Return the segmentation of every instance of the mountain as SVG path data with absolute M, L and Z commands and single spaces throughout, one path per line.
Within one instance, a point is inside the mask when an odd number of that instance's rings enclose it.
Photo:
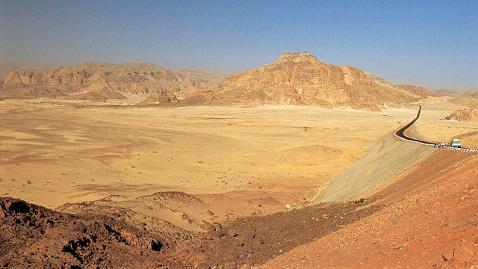
M 445 96 L 460 97 L 469 95 L 469 91 L 464 90 L 450 89 L 435 89 L 435 92 L 439 93 L 441 95 Z
M 239 104 L 250 105 L 273 104 L 291 104 L 314 105 L 326 107 L 349 107 L 357 109 L 377 110 L 387 106 L 395 106 L 438 94 L 425 88 L 412 85 L 395 85 L 356 68 L 348 66 L 337 66 L 321 62 L 307 52 L 284 53 L 274 63 L 230 76 L 224 80 L 224 74 L 189 70 L 170 70 L 148 63 L 128 63 L 124 64 L 88 63 L 39 71 L 20 69 L 10 70 L 0 83 L 0 98 L 34 98 L 43 97 L 91 100 L 124 99 L 133 94 L 144 94 L 146 98 L 140 103 L 150 105 L 166 105 L 179 103 L 183 105 L 202 104 Z
M 178 102 L 188 97 L 193 91 L 210 89 L 217 85 L 220 76 L 206 72 L 182 70 L 175 71 L 159 67 L 153 64 L 145 63 L 112 64 L 104 63 L 85 63 L 83 64 L 40 71 L 22 70 L 12 70 L 4 77 L 0 96 L 18 98 L 61 97 L 75 99 L 97 100 L 116 99 L 121 99 L 130 94 L 148 94 L 154 97 L 154 103 L 171 103 Z
M 287 53 L 280 56 L 274 63 L 228 77 L 225 81 L 220 84 L 216 92 L 211 93 L 211 102 L 218 104 L 294 104 L 316 105 L 327 107 L 349 107 L 357 109 L 377 110 L 388 105 L 397 105 L 418 100 L 427 96 L 436 95 L 436 93 L 421 87 L 406 85 L 394 85 L 354 67 L 346 66 L 341 67 L 321 62 L 307 52 L 298 52 L 296 53 Z

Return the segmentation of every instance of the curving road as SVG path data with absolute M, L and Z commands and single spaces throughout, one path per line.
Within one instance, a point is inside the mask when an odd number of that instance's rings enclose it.
M 416 117 L 409 123 L 397 131 L 395 132 L 395 136 L 396 136 L 402 139 L 419 143 L 427 145 L 431 145 L 433 146 L 438 143 L 422 140 L 407 136 L 405 133 L 405 131 L 409 128 L 419 119 L 421 112 L 422 107 L 419 104 L 419 109 Z
M 395 136 L 403 140 L 409 141 L 425 145 L 435 146 L 440 143 L 438 143 L 419 139 L 407 136 L 404 132 L 409 128 L 419 119 L 421 112 L 422 107 L 423 106 L 419 105 L 419 109 L 416 117 L 409 123 L 397 131 L 395 132 Z M 444 147 L 444 149 L 448 149 L 461 151 L 470 152 L 478 152 L 478 149 L 466 148 L 462 148 Z

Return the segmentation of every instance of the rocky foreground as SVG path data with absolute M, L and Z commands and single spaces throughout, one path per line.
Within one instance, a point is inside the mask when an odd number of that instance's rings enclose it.
M 157 224 L 154 218 L 145 218 L 125 208 L 120 211 L 115 203 L 100 202 L 64 205 L 58 212 L 11 198 L 0 198 L 0 266 L 13 268 L 54 267 L 117 268 L 127 266 L 131 268 L 183 268 L 188 267 L 211 268 L 232 268 L 263 265 L 267 268 L 315 268 L 319 264 L 329 268 L 373 268 L 396 267 L 431 268 L 471 268 L 478 265 L 478 172 L 478 156 L 471 154 L 447 151 L 438 151 L 430 157 L 403 174 L 393 183 L 380 189 L 375 194 L 347 202 L 319 204 L 263 216 L 244 217 L 222 222 L 204 222 L 201 229 L 193 231 Z M 179 193 L 154 194 L 139 200 L 156 201 L 168 197 L 202 203 L 188 195 Z

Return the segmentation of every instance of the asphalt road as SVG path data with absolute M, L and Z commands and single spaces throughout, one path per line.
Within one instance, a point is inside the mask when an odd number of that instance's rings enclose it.
M 437 142 L 433 142 L 422 140 L 407 136 L 405 133 L 405 131 L 409 128 L 419 119 L 421 112 L 422 107 L 420 106 L 416 117 L 409 123 L 397 131 L 396 132 L 395 134 L 396 136 L 405 140 L 411 141 L 423 144 L 430 145 L 435 145 L 436 143 Z
M 434 146 L 438 144 L 437 142 L 434 142 L 422 140 L 407 136 L 404 132 L 409 128 L 419 119 L 421 112 L 422 107 L 420 106 L 416 117 L 409 123 L 397 131 L 395 133 L 395 137 L 396 136 L 404 140 L 405 140 L 425 145 L 429 145 Z M 448 146 L 449 147 L 443 147 L 441 148 L 448 149 L 457 151 L 472 152 L 478 152 L 478 149 L 468 148 L 456 148 Z

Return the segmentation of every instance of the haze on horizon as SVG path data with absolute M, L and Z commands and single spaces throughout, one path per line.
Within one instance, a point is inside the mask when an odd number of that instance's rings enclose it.
M 470 89 L 478 87 L 478 1 L 335 1 L 325 2 L 303 1 L 122 1 L 14 1 L 0 0 L 0 62 L 19 62 L 37 64 L 69 65 L 89 61 L 117 62 L 144 61 L 175 69 L 193 69 L 235 72 L 269 63 L 282 53 L 289 51 L 308 51 L 322 61 L 339 65 L 352 65 L 393 82 L 417 84 L 435 88 Z

